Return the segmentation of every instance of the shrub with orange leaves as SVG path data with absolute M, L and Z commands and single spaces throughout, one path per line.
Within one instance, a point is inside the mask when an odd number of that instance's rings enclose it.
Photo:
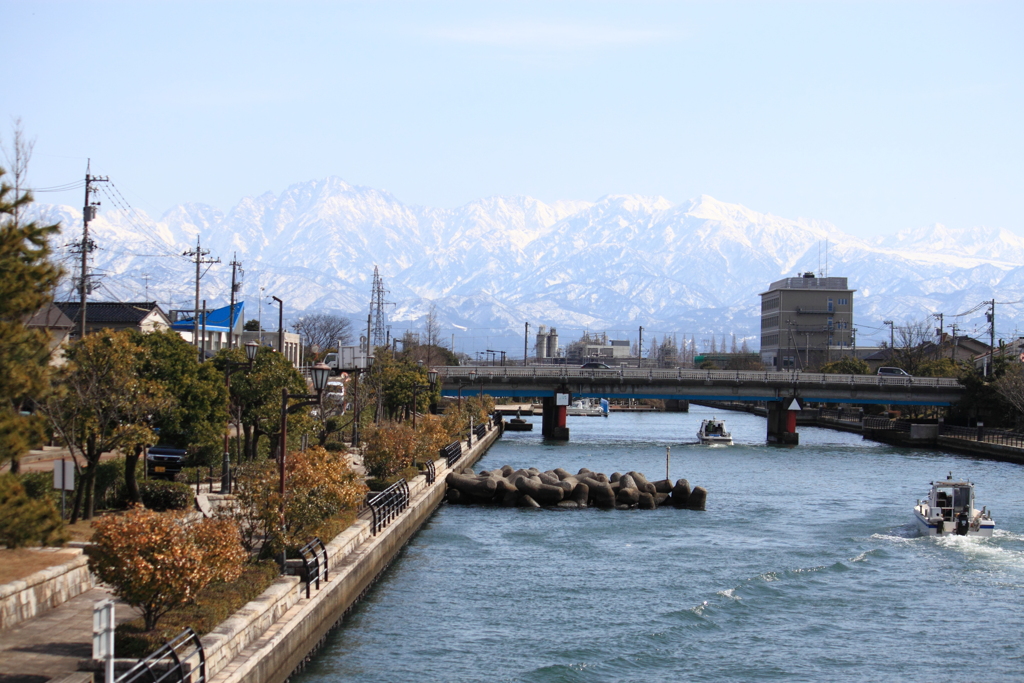
M 383 422 L 371 430 L 367 437 L 365 450 L 363 456 L 363 462 L 368 474 L 378 479 L 385 480 L 411 465 L 416 455 L 417 446 L 414 432 L 409 424 L 404 422 Z
M 159 618 L 173 608 L 193 601 L 198 592 L 213 581 L 231 581 L 240 575 L 246 555 L 240 543 L 238 525 L 231 520 L 212 518 L 190 523 L 182 513 L 158 513 L 136 506 L 123 515 L 106 515 L 93 522 L 93 543 L 89 560 L 90 570 L 104 582 L 114 587 L 115 594 L 126 602 L 142 611 L 147 630 L 154 630 Z

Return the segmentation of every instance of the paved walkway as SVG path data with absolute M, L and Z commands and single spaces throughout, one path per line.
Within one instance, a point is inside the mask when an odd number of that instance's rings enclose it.
M 79 660 L 92 658 L 93 606 L 95 602 L 112 597 L 108 589 L 98 586 L 34 618 L 0 632 L 0 683 L 44 683 L 54 678 L 59 678 L 76 671 Z M 137 611 L 119 601 L 114 609 L 117 624 L 138 617 Z

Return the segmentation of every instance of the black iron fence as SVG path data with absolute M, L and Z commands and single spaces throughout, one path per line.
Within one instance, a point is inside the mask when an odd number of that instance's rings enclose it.
M 409 506 L 410 498 L 407 480 L 402 479 L 386 489 L 368 498 L 367 504 L 372 514 L 372 533 L 375 535 L 384 528 Z
M 191 628 L 187 628 L 177 636 L 148 657 L 140 661 L 134 666 L 116 679 L 116 683 L 206 683 L 205 654 L 200 639 Z
M 1024 434 L 1012 431 L 987 428 L 982 426 L 972 427 L 965 427 L 949 425 L 941 423 L 939 432 L 941 436 L 970 440 L 1018 448 L 1024 448 Z
M 426 481 L 428 485 L 435 483 L 436 479 L 436 469 L 435 464 L 433 460 L 427 460 L 425 464 L 425 471 Z
M 462 445 L 460 441 L 455 441 L 440 449 L 440 456 L 446 460 L 447 467 L 452 467 L 462 455 Z
M 317 590 L 320 589 L 321 577 L 325 583 L 329 578 L 328 557 L 326 548 L 320 538 L 316 537 L 299 550 L 304 565 L 304 580 L 306 584 L 306 598 L 310 598 L 310 585 L 315 581 Z
M 823 408 L 819 410 L 819 418 L 854 423 L 861 423 L 863 416 L 861 410 L 837 409 L 827 409 Z
M 482 423 L 478 425 L 473 428 L 473 433 L 477 439 L 481 439 L 486 435 L 487 429 L 487 425 Z
M 911 432 L 911 423 L 903 420 L 892 420 L 887 418 L 874 416 L 865 416 L 863 419 L 863 425 L 864 429 L 887 430 L 902 432 Z

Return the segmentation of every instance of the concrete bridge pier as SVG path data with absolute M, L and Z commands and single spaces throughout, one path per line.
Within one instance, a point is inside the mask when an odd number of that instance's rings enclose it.
M 796 398 L 788 398 L 777 401 L 767 401 L 767 443 L 778 445 L 797 445 L 799 441 L 799 436 L 796 430 L 796 419 L 797 413 L 801 408 Z
M 571 393 L 566 390 L 559 389 L 554 395 L 542 398 L 542 436 L 546 439 L 564 441 L 569 441 L 569 431 L 566 418 L 566 410 L 571 401 Z

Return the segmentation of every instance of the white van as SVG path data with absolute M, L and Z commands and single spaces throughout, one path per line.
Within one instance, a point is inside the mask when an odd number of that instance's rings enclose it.
M 901 368 L 893 367 L 879 367 L 876 375 L 883 376 L 910 377 L 910 375 Z

